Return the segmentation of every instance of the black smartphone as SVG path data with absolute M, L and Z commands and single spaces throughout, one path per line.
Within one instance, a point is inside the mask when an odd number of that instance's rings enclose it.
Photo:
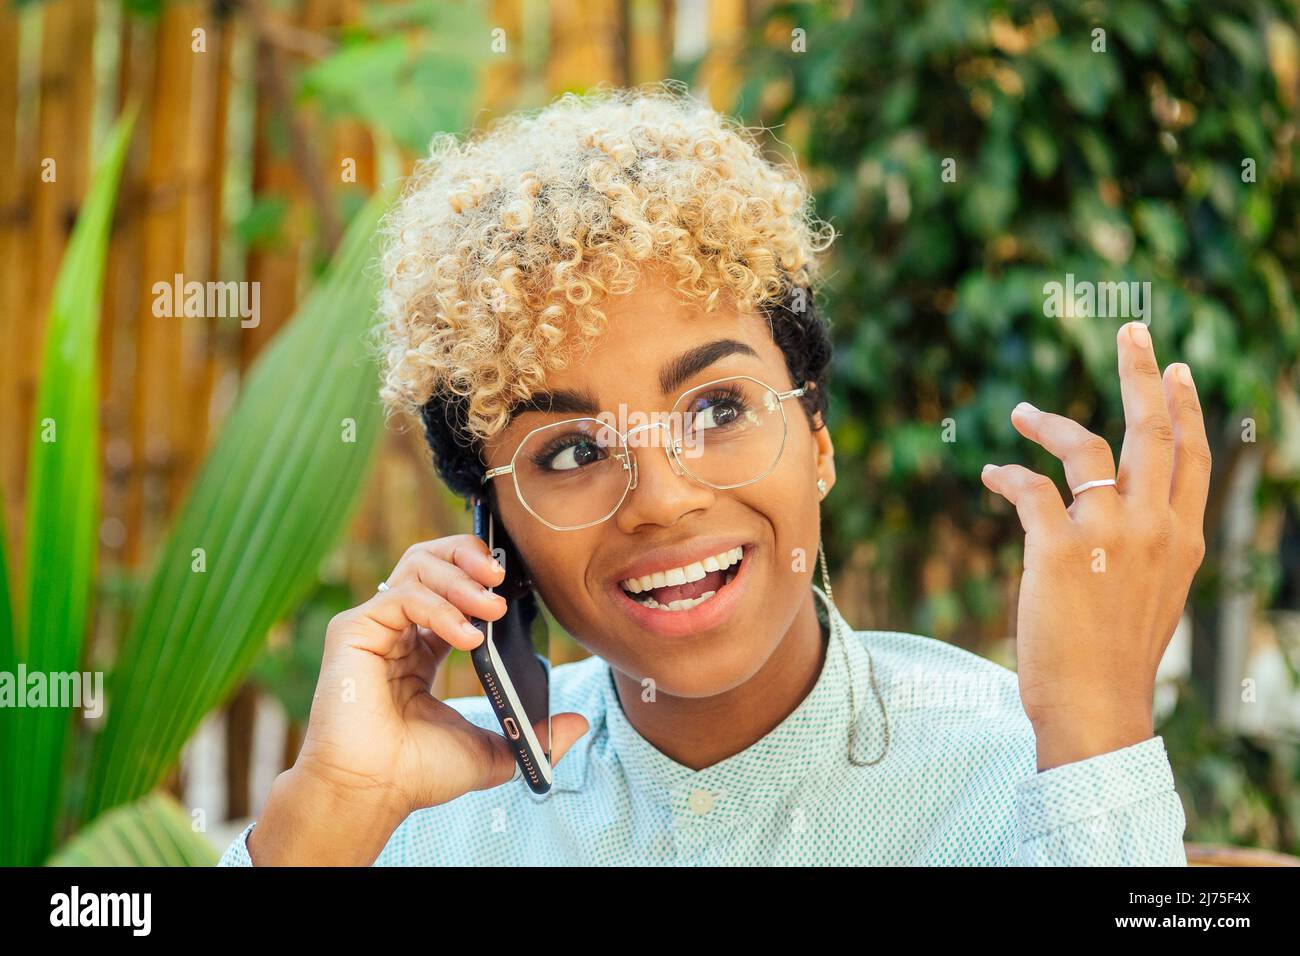
M 550 790 L 552 777 L 549 677 L 550 668 L 548 631 L 528 571 L 501 523 L 497 521 L 486 494 L 472 497 L 474 533 L 484 541 L 495 559 L 506 569 L 503 583 L 489 590 L 505 598 L 508 611 L 494 622 L 470 618 L 484 634 L 484 641 L 470 653 L 479 679 L 513 751 L 524 780 L 535 793 L 544 794 Z

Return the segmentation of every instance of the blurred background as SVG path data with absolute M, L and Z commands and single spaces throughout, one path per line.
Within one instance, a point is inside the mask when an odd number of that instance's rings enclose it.
M 417 430 L 384 421 L 367 340 L 376 281 L 370 237 L 386 200 L 437 131 L 461 131 L 568 91 L 678 77 L 712 105 L 766 130 L 772 158 L 800 165 L 837 230 L 822 302 L 837 341 L 830 416 L 839 483 L 822 507 L 836 600 L 853 626 L 928 633 L 1012 666 L 1022 533 L 1014 513 L 982 489 L 979 467 L 1015 459 L 1060 479 L 1059 467 L 1013 433 L 1008 412 L 1021 399 L 1071 416 L 1119 445 L 1123 430 L 1113 349 L 1119 318 L 1044 313 L 1044 284 L 1077 279 L 1151 283 L 1150 323 L 1160 360 L 1194 367 L 1216 455 L 1204 565 L 1159 676 L 1158 717 L 1188 816 L 1188 842 L 1300 853 L 1300 190 L 1296 175 L 1300 53 L 1296 0 L 1005 4 L 973 0 L 780 3 L 763 0 L 442 0 L 29 0 L 0 7 L 0 584 L 0 671 L 103 672 L 108 706 L 100 718 L 53 707 L 0 710 L 0 863 L 209 863 L 262 805 L 274 777 L 297 756 L 329 617 L 367 597 L 411 542 L 469 530 L 468 513 L 436 481 Z M 186 309 L 191 281 L 257 291 L 256 321 L 201 294 Z M 457 654 L 439 677 L 440 697 L 479 693 L 467 656 Z M 552 622 L 557 662 L 584 655 Z

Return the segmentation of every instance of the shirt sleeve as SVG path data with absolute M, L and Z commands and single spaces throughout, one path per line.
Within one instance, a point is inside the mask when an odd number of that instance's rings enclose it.
M 217 865 L 222 867 L 241 866 L 249 867 L 253 866 L 247 846 L 247 839 L 257 821 L 255 821 L 247 826 L 232 842 L 222 855 Z
M 1162 737 L 1156 736 L 1134 745 L 1043 771 L 1019 784 L 1016 797 L 1019 840 L 1016 863 L 1025 866 L 1187 866 L 1183 840 L 1185 817 Z
M 409 829 L 404 821 L 395 832 L 383 849 L 373 865 L 378 866 L 407 866 L 409 838 Z M 253 866 L 247 844 L 248 837 L 256 825 L 255 821 L 247 826 L 230 844 L 216 864 L 221 867 L 249 867 Z

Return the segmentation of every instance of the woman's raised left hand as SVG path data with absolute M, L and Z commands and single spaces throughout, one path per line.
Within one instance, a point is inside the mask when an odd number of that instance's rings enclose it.
M 1183 610 L 1191 582 L 1204 554 L 1203 522 L 1210 479 L 1211 457 L 1197 392 L 1187 364 L 1170 364 L 1161 376 L 1149 333 L 1143 322 L 1131 322 L 1118 331 L 1119 370 L 1126 426 L 1118 473 L 1109 443 L 1072 420 L 1022 403 L 1011 414 L 1015 428 L 1061 460 L 1069 488 L 1097 479 L 1117 479 L 1117 485 L 1083 489 L 1067 508 L 1052 479 L 1015 464 L 984 467 L 983 484 L 1015 506 L 1026 535 L 1017 629 L 1018 676 L 1022 702 L 1037 736 L 1038 769 L 1044 770 L 1141 742 L 1153 736 L 1152 709 L 1156 670 Z

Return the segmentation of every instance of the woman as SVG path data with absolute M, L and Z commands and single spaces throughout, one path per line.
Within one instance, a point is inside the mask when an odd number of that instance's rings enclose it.
M 413 545 L 373 597 L 331 621 L 310 723 L 298 762 L 278 778 L 261 817 L 225 853 L 223 864 L 1183 864 L 1184 815 L 1151 713 L 1155 673 L 1198 565 L 1210 463 L 1198 400 L 1186 365 L 1160 370 L 1141 322 L 1119 329 L 1117 354 L 1128 428 L 1118 471 L 1107 443 L 1070 420 L 1020 404 L 1011 415 L 1016 429 L 1061 459 L 1075 499 L 1068 509 L 1051 480 L 1015 464 L 985 468 L 983 483 L 1015 506 L 1028 536 L 1018 615 L 1018 675 L 956 647 L 909 633 L 853 631 L 835 608 L 820 546 L 820 502 L 835 486 L 834 452 L 824 420 L 829 338 L 811 295 L 832 229 L 816 218 L 799 175 L 766 162 L 748 132 L 669 86 L 563 97 L 538 115 L 517 115 L 464 143 L 439 139 L 388 220 L 383 306 L 387 335 L 385 399 L 421 416 L 441 479 L 463 496 L 486 490 L 548 609 L 593 656 L 552 674 L 554 788 L 543 797 L 514 780 L 514 760 L 483 697 L 438 702 L 427 690 L 450 648 L 472 649 L 482 638 L 467 618 L 499 619 L 505 602 L 485 591 L 504 577 L 481 540 L 464 534 Z M 714 435 L 742 435 L 724 454 Z

